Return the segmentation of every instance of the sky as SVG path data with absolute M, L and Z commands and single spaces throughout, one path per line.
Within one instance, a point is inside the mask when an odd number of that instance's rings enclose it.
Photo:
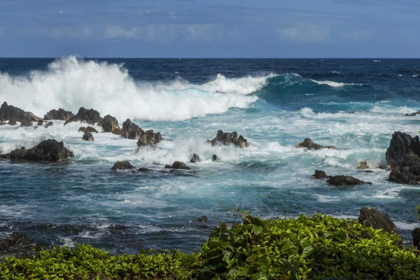
M 212 0 L 71 0 L 0 0 L 0 57 L 59 57 L 73 55 L 84 57 L 125 57 L 198 58 L 420 58 L 420 1 L 416 0 Z

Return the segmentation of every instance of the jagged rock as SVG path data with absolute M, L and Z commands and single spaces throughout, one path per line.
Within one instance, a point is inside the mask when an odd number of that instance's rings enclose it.
M 17 120 L 18 121 L 23 125 L 21 126 L 32 126 L 32 122 L 36 122 L 42 119 L 29 112 L 26 112 L 23 110 L 19 108 L 7 104 L 7 102 L 4 102 L 0 108 L 0 121 L 4 121 L 8 120 L 9 121 L 9 125 L 16 125 Z
M 54 125 L 55 124 L 51 121 L 49 122 L 43 127 L 47 128 Z
M 72 152 L 65 148 L 63 142 L 58 142 L 53 139 L 48 139 L 50 140 L 45 140 L 40 143 L 36 146 L 30 149 L 24 149 L 26 148 L 18 149 L 13 151 L 9 154 L 2 156 L 13 160 L 41 161 L 47 161 L 58 162 L 74 156 Z
M 152 171 L 150 169 L 146 168 L 139 168 L 138 171 L 141 172 L 147 172 Z
M 99 112 L 93 109 L 86 109 L 83 107 L 81 107 L 76 115 L 73 116 L 66 120 L 65 125 L 71 122 L 85 122 L 89 124 L 94 125 L 100 123 L 102 119 Z
M 208 222 L 208 218 L 206 216 L 202 216 L 198 218 L 197 221 L 203 223 L 204 223 Z
M 212 160 L 214 161 L 218 160 L 218 156 L 214 154 L 212 156 Z
M 74 114 L 73 113 L 69 111 L 65 111 L 64 109 L 60 108 L 58 110 L 54 110 L 56 109 L 51 110 L 45 115 L 44 116 L 44 120 L 65 120 L 65 121 L 74 116 Z
M 82 137 L 83 140 L 88 141 L 94 141 L 94 138 L 91 132 L 87 131 L 85 131 L 83 136 Z
M 366 161 L 361 161 L 363 162 L 359 162 L 359 164 L 357 168 L 358 169 L 369 169 L 369 167 Z
M 333 146 L 322 146 L 313 142 L 312 141 L 311 139 L 307 138 L 302 142 L 300 143 L 295 147 L 300 148 L 305 148 L 311 150 L 319 150 L 324 148 L 333 149 L 337 150 L 337 147 Z
M 112 168 L 112 170 L 123 170 L 132 169 L 135 167 L 131 165 L 129 161 L 122 161 L 120 162 L 116 162 Z
M 395 132 L 392 136 L 389 147 L 387 150 L 386 155 L 387 165 L 389 165 L 391 170 L 389 180 L 394 182 L 406 184 L 420 184 L 420 141 L 418 136 L 414 137 L 414 138 L 405 133 Z
M 132 123 L 130 119 L 128 119 L 123 123 L 123 127 L 122 129 L 124 133 L 123 134 L 124 137 L 130 139 L 135 139 L 145 132 L 140 128 L 140 127 L 133 123 Z
M 78 131 L 81 132 L 87 132 L 94 133 L 98 133 L 98 131 L 94 128 L 89 126 L 87 127 L 80 127 Z
M 165 166 L 166 169 L 172 169 L 172 166 L 167 164 Z
M 34 246 L 34 241 L 25 234 L 20 232 L 13 232 L 9 238 L 1 239 L 0 242 L 0 251 L 3 252 L 11 253 L 26 252 L 31 251 Z
M 358 222 L 366 226 L 371 227 L 375 229 L 381 229 L 386 232 L 392 233 L 396 233 L 396 227 L 394 223 L 390 220 L 388 216 L 380 212 L 375 209 L 368 206 L 361 208 L 360 213 L 358 220 Z
M 161 136 L 161 134 L 159 133 L 154 134 L 153 130 L 148 130 L 148 131 L 141 133 L 139 139 L 136 145 L 141 147 L 144 146 L 156 146 L 160 141 L 164 140 Z
M 404 115 L 406 116 L 417 116 L 415 115 L 420 114 L 420 111 L 416 111 L 418 112 L 408 113 Z
M 331 176 L 325 175 L 327 174 L 323 171 L 319 170 L 315 170 L 315 173 L 311 176 L 316 179 L 320 179 L 331 178 Z
M 416 228 L 412 231 L 413 243 L 414 247 L 418 250 L 420 250 L 420 228 Z
M 43 124 L 43 120 L 39 120 L 37 124 L 38 126 L 42 126 Z
M 114 117 L 110 115 L 106 115 L 101 121 L 101 127 L 102 125 L 103 132 L 113 133 L 116 134 L 120 134 L 121 129 L 120 128 L 118 124 L 118 120 Z
M 336 186 L 348 186 L 361 185 L 366 184 L 370 185 L 373 184 L 369 182 L 365 182 L 351 176 L 337 175 L 339 176 L 334 176 L 330 178 L 327 182 L 328 183 L 331 185 Z
M 217 145 L 228 145 L 233 144 L 238 147 L 242 148 L 249 147 L 249 144 L 245 138 L 241 135 L 238 138 L 237 132 L 227 133 L 225 133 L 221 130 L 219 130 L 215 138 L 211 140 L 206 141 L 210 143 L 214 146 Z
M 191 163 L 193 163 L 201 161 L 200 157 L 196 154 L 193 154 L 192 158 L 190 160 Z
M 184 163 L 179 161 L 175 161 L 172 165 L 173 166 L 166 165 L 165 168 L 169 168 L 167 167 L 174 169 L 180 169 L 189 170 L 190 168 Z

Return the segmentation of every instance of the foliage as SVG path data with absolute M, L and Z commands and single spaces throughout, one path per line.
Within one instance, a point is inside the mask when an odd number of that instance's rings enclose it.
M 234 224 L 230 230 L 223 224 L 212 232 L 208 240 L 197 254 L 186 254 L 176 251 L 171 252 L 165 251 L 160 253 L 149 251 L 134 255 L 111 256 L 107 252 L 84 245 L 80 245 L 75 248 L 56 248 L 52 250 L 43 250 L 30 257 L 22 258 L 7 258 L 0 263 L 0 279 L 7 279 L 221 279 L 395 279 L 420 279 L 420 258 L 415 250 L 402 247 L 399 236 L 362 226 L 358 222 L 318 215 L 310 218 L 301 215 L 298 219 L 264 220 L 250 216 L 244 216 L 242 225 Z

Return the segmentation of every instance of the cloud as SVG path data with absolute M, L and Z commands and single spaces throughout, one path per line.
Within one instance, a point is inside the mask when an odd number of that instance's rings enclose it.
M 299 25 L 292 27 L 287 27 L 279 30 L 280 38 L 286 41 L 302 43 L 314 43 L 318 44 L 327 42 L 331 40 L 331 30 L 329 27 L 312 25 Z

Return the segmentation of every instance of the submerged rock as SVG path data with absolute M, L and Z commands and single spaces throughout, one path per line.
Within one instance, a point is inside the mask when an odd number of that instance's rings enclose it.
M 42 119 L 29 112 L 27 112 L 19 108 L 7 104 L 7 102 L 5 102 L 1 105 L 0 110 L 0 121 L 4 121 L 8 120 L 9 121 L 9 125 L 16 125 L 17 120 L 18 121 L 23 125 L 21 126 L 32 126 L 32 122 L 36 122 Z
M 50 140 L 45 140 L 36 146 L 30 149 L 24 149 L 26 148 L 18 149 L 13 151 L 9 154 L 2 156 L 13 160 L 39 161 L 47 161 L 58 162 L 74 156 L 72 152 L 65 148 L 63 142 L 58 142 L 53 139 L 48 139 Z
M 315 170 L 315 173 L 311 176 L 316 179 L 320 179 L 331 178 L 331 176 L 325 175 L 327 174 L 323 171 L 319 170 Z
M 213 154 L 212 156 L 212 160 L 215 161 L 219 159 L 217 155 Z
M 204 223 L 208 222 L 208 218 L 206 216 L 202 216 L 198 218 L 197 221 L 203 223 Z
M 38 126 L 42 126 L 43 124 L 43 120 L 39 120 L 37 124 Z
M 82 137 L 83 140 L 88 141 L 94 141 L 94 138 L 91 132 L 87 131 L 85 131 L 83 136 Z
M 386 232 L 392 233 L 396 233 L 396 227 L 394 223 L 390 220 L 388 216 L 380 212 L 375 209 L 368 206 L 361 208 L 360 213 L 358 220 L 358 222 L 366 226 L 371 227 L 375 229 L 381 229 Z
M 154 133 L 153 130 L 149 130 L 145 132 L 143 132 L 141 133 L 139 139 L 137 143 L 137 146 L 141 147 L 146 146 L 156 146 L 160 141 L 164 140 L 159 132 L 158 133 Z
M 412 232 L 413 242 L 413 246 L 418 250 L 420 250 L 420 228 L 415 228 Z
M 418 112 L 408 113 L 404 115 L 406 116 L 417 116 L 415 115 L 420 114 L 420 111 L 416 111 Z
M 112 170 L 123 170 L 132 169 L 135 167 L 131 165 L 129 161 L 119 161 L 117 162 L 116 162 L 112 168 Z
M 20 232 L 13 232 L 9 238 L 1 239 L 0 242 L 0 250 L 1 252 L 14 253 L 27 252 L 31 251 L 34 246 L 34 241 L 25 234 Z
M 369 169 L 369 167 L 366 161 L 361 161 L 363 162 L 359 162 L 359 164 L 357 168 L 358 169 Z
M 53 126 L 54 123 L 51 121 L 49 122 L 45 125 L 45 128 L 47 128 L 51 126 Z
M 333 146 L 324 146 L 314 143 L 311 139 L 307 138 L 302 142 L 300 143 L 295 147 L 300 148 L 305 148 L 311 150 L 319 150 L 325 148 L 329 149 L 333 149 L 337 150 L 337 147 Z
M 98 133 L 98 131 L 94 128 L 89 126 L 87 127 L 80 127 L 78 131 L 81 132 L 87 132 L 94 133 Z
M 391 171 L 389 178 L 389 180 L 394 182 L 413 185 L 416 184 L 420 184 L 420 141 L 418 136 L 414 137 L 414 138 L 405 133 L 399 132 L 395 132 L 392 136 L 389 147 L 386 153 L 386 159 Z
M 233 144 L 238 147 L 242 148 L 249 147 L 249 144 L 247 140 L 241 134 L 238 138 L 237 132 L 227 133 L 225 133 L 221 130 L 219 130 L 215 138 L 211 140 L 206 141 L 210 143 L 214 146 L 217 145 L 228 145 Z
M 336 186 L 348 186 L 361 185 L 366 184 L 370 185 L 373 183 L 362 181 L 354 177 L 350 176 L 338 175 L 339 176 L 334 176 L 330 178 L 327 182 L 328 183 L 331 185 Z
M 54 110 L 56 109 L 51 110 L 45 115 L 44 116 L 44 120 L 67 120 L 75 115 L 72 112 L 64 110 L 65 109 L 59 108 L 58 110 Z
M 81 107 L 76 115 L 73 116 L 66 120 L 65 125 L 71 122 L 85 122 L 89 124 L 94 125 L 100 123 L 102 119 L 99 112 L 93 109 L 86 109 L 83 107 Z
M 115 134 L 120 134 L 120 130 L 121 130 L 118 124 L 118 120 L 114 117 L 110 115 L 106 115 L 101 121 L 101 125 L 103 130 L 103 132 L 111 133 L 111 132 Z
M 141 172 L 147 172 L 152 171 L 150 169 L 146 168 L 139 168 L 138 171 Z
M 165 165 L 165 168 L 180 169 L 189 170 L 190 168 L 184 163 L 179 161 L 175 161 L 172 165 L 173 166 L 167 165 Z
M 191 163 L 193 163 L 201 161 L 200 157 L 196 154 L 193 154 L 192 158 L 190 160 Z

